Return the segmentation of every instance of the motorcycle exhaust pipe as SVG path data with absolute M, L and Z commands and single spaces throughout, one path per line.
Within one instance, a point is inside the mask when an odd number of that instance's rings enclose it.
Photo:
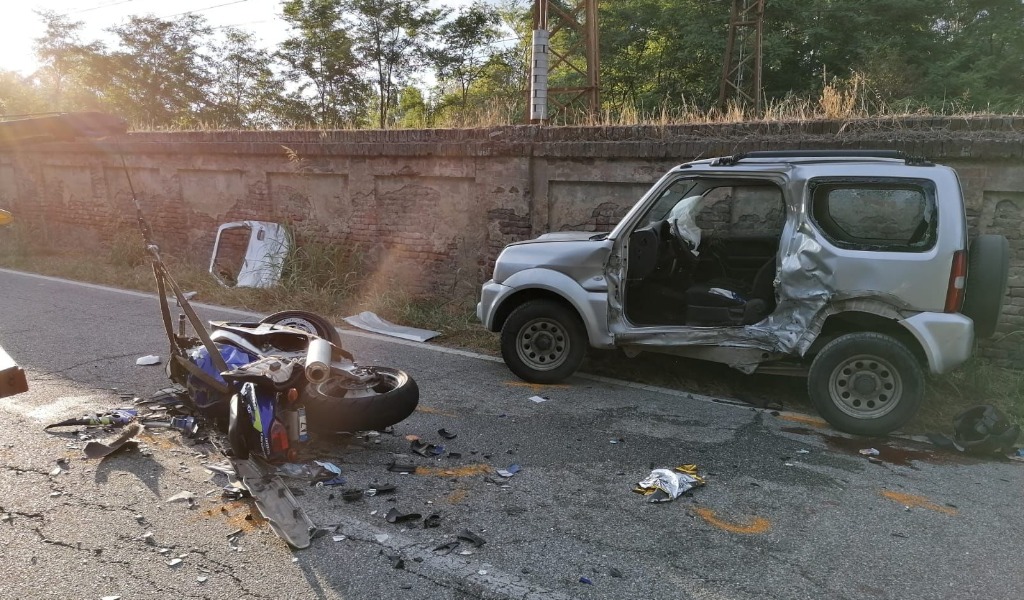
M 318 384 L 328 379 L 331 373 L 331 344 L 327 341 L 319 338 L 315 338 L 309 343 L 305 365 L 305 373 L 307 378 L 311 383 Z

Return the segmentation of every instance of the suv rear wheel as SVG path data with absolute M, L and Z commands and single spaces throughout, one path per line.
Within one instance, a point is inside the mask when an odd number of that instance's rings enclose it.
M 576 371 L 585 357 L 588 343 L 585 327 L 575 312 L 562 304 L 549 300 L 531 300 L 518 307 L 510 314 L 501 330 L 501 350 L 503 359 L 511 371 L 519 377 L 529 382 L 548 384 L 564 380 Z
M 811 365 L 808 381 L 808 391 L 811 399 L 821 416 L 838 429 L 858 435 L 884 435 L 906 423 L 916 412 L 923 398 L 924 386 L 924 373 L 920 364 L 907 347 L 893 337 L 873 332 L 862 332 L 843 335 L 827 344 L 817 355 Z

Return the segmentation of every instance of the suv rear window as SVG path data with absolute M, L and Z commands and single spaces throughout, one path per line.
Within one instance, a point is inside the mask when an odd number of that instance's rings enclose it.
M 813 218 L 830 242 L 842 248 L 915 252 L 929 249 L 935 244 L 936 224 L 935 196 L 929 181 L 883 181 L 819 180 L 811 183 L 812 212 Z

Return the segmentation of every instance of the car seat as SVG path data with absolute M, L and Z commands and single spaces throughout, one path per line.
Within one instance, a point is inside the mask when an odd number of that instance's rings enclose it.
M 741 282 L 725 280 L 714 280 L 691 285 L 685 292 L 685 301 L 687 305 L 687 324 L 702 326 L 722 326 L 743 325 L 757 323 L 766 317 L 775 308 L 774 280 L 776 272 L 774 257 L 760 267 L 750 285 L 746 286 Z

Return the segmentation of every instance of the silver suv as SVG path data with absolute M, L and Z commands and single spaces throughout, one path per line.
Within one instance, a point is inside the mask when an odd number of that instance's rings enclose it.
M 980 235 L 969 245 L 961 186 L 954 170 L 892 151 L 836 151 L 755 152 L 687 163 L 674 168 L 658 181 L 609 233 L 559 232 L 507 246 L 497 259 L 492 278 L 483 285 L 477 316 L 490 331 L 501 332 L 501 352 L 508 367 L 527 382 L 554 383 L 571 375 L 583 361 L 587 348 L 622 348 L 629 357 L 648 350 L 724 363 L 745 373 L 764 372 L 807 376 L 809 396 L 822 416 L 839 429 L 869 436 L 897 429 L 916 413 L 924 395 L 925 369 L 938 375 L 959 366 L 971 355 L 976 337 L 989 337 L 995 330 L 1007 282 L 1009 246 L 1002 236 Z

